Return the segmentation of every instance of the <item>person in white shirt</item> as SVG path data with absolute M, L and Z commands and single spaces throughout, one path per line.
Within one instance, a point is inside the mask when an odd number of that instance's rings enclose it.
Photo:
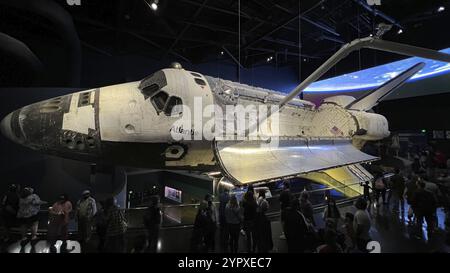
M 369 232 L 371 227 L 371 221 L 368 213 L 366 209 L 367 207 L 367 201 L 362 198 L 360 198 L 356 201 L 355 206 L 357 209 L 354 216 L 353 224 L 353 228 L 355 236 L 356 245 L 360 251 L 364 252 L 368 251 L 366 249 L 367 244 L 371 239 Z
M 34 193 L 34 189 L 30 187 L 25 187 L 22 192 L 19 202 L 19 209 L 17 213 L 17 217 L 21 224 L 22 242 L 26 242 L 27 240 L 26 233 L 29 228 L 31 231 L 31 240 L 33 241 L 37 239 L 37 234 L 39 219 L 40 206 L 47 203 L 47 202 L 41 200 L 39 196 Z
M 77 209 L 76 213 L 78 224 L 78 234 L 80 238 L 80 242 L 85 243 L 89 241 L 91 236 L 94 222 L 94 217 L 97 212 L 97 207 L 95 199 L 91 197 L 91 194 L 89 190 L 85 190 L 82 194 L 82 198 L 77 202 Z

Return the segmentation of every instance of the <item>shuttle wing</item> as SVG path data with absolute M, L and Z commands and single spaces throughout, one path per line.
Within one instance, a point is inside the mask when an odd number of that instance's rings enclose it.
M 378 160 L 379 158 L 363 153 L 353 146 L 350 139 L 298 139 L 283 140 L 279 139 L 278 145 L 272 145 L 268 144 L 263 141 L 215 141 L 215 154 L 220 167 L 225 176 L 232 181 L 239 184 L 267 181 L 318 171 L 364 162 Z

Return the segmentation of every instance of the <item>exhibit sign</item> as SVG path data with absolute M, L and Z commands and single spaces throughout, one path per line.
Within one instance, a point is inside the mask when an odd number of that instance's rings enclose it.
M 166 186 L 165 187 L 164 194 L 165 198 L 166 198 L 179 203 L 182 203 L 182 191 Z

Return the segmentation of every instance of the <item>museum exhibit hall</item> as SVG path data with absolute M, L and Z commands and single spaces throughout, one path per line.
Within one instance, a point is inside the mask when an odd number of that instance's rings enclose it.
M 0 255 L 81 256 L 120 253 L 135 256 L 140 253 L 157 262 L 159 255 L 174 260 L 167 263 L 174 269 L 209 271 L 226 268 L 268 271 L 276 268 L 283 257 L 337 253 L 350 257 L 376 253 L 448 253 L 450 249 L 450 35 L 450 0 L 165 0 L 0 0 Z

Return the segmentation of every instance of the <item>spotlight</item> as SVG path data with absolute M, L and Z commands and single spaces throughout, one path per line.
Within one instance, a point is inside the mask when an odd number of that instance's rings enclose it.
M 157 10 L 158 6 L 156 2 L 152 2 L 154 3 L 151 3 L 150 7 L 155 11 Z
M 305 58 L 302 60 L 305 62 L 308 60 Z
M 444 6 L 440 6 L 439 8 L 438 6 L 437 12 L 442 12 L 446 9 L 445 8 Z
M 224 51 L 221 51 L 220 54 L 223 55 L 224 55 Z
M 397 33 L 398 34 L 402 34 L 403 32 L 402 28 L 401 30 L 400 28 Z
M 152 0 L 150 4 L 149 3 L 147 0 L 144 0 L 147 5 L 154 11 L 155 11 L 159 8 L 158 7 L 159 0 Z
M 274 58 L 271 56 L 267 58 L 267 62 L 269 62 Z

